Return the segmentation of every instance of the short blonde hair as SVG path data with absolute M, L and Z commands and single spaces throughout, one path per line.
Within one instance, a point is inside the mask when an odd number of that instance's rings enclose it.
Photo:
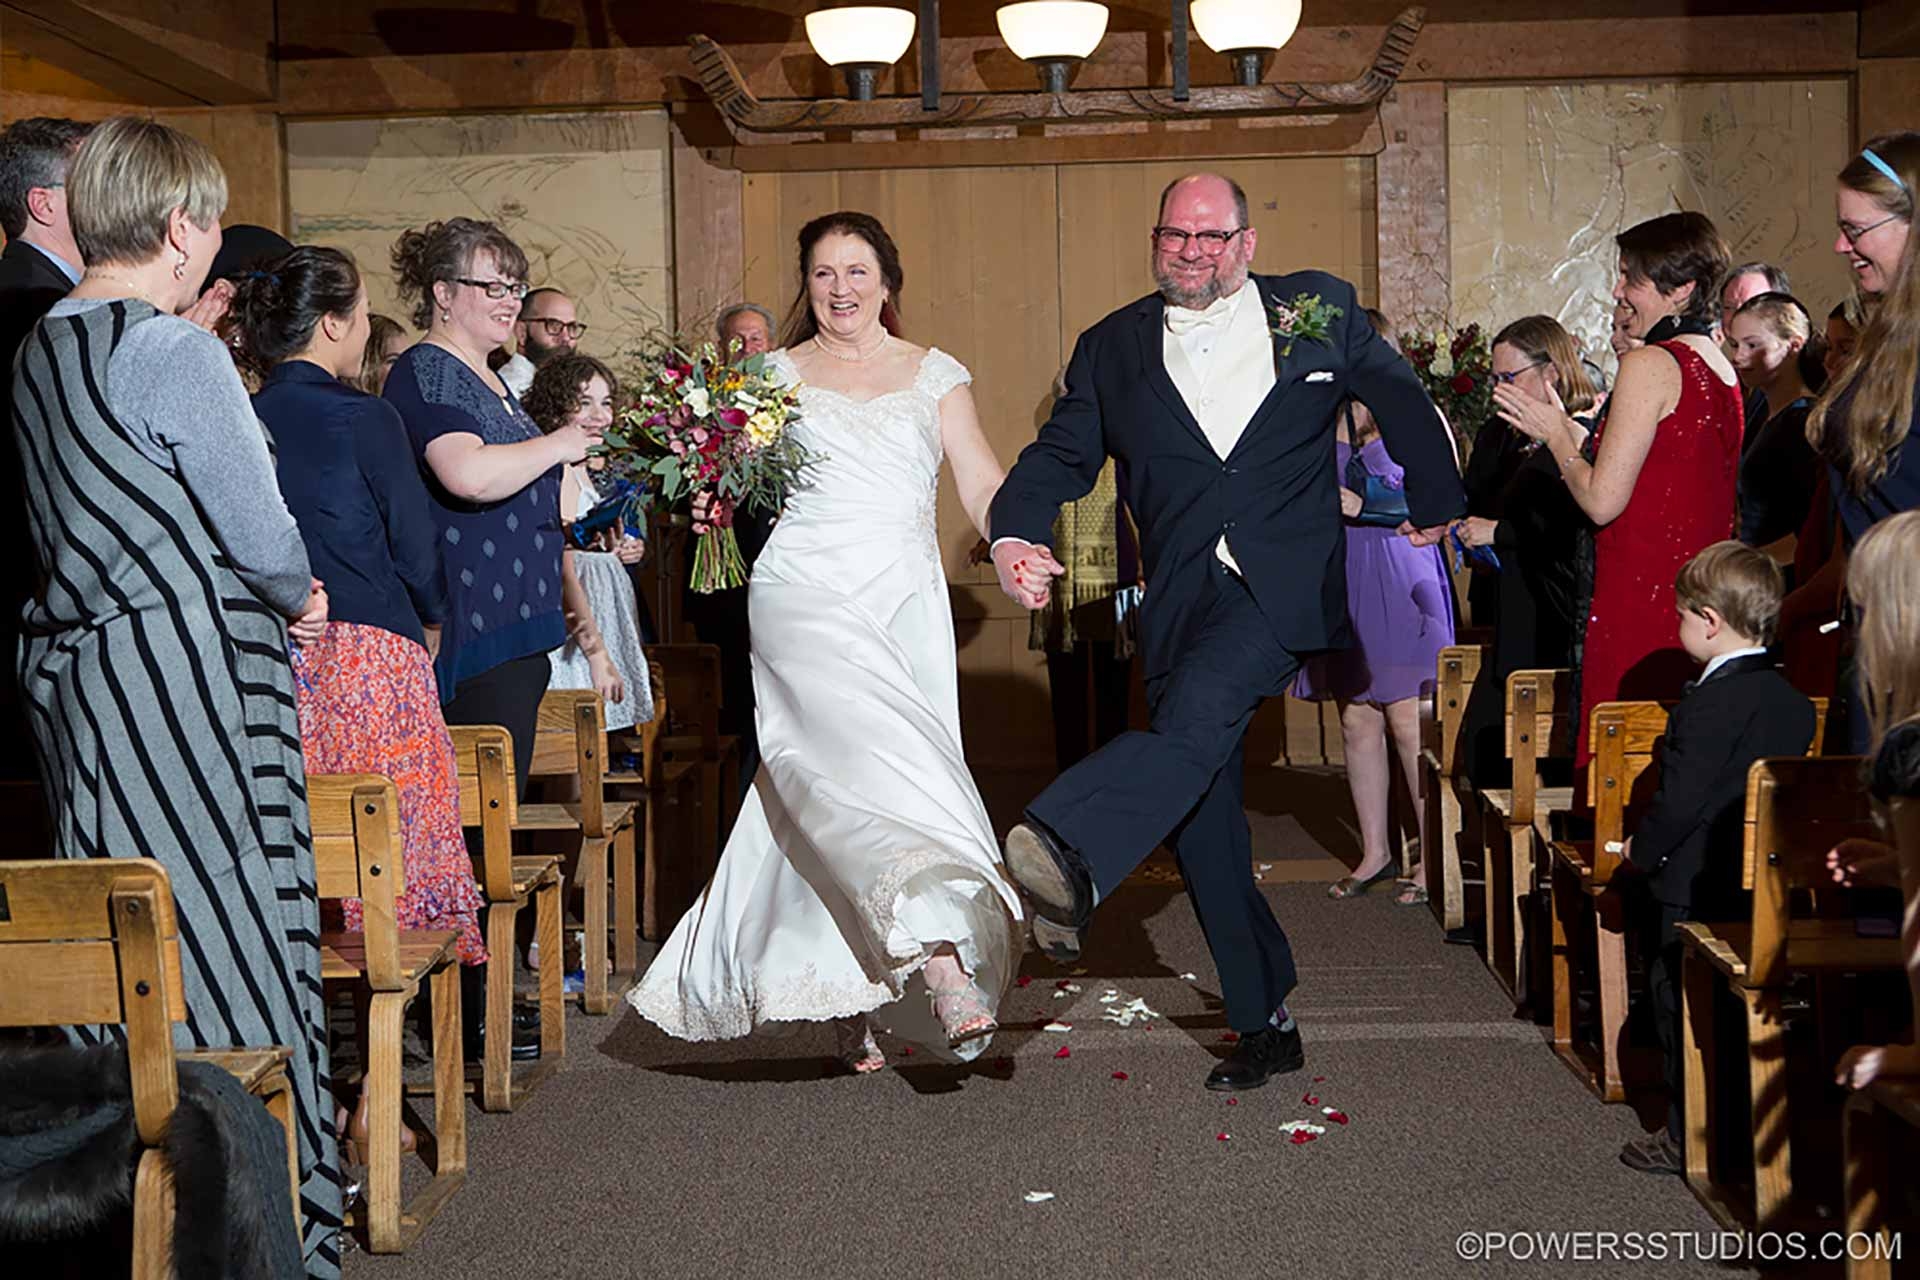
M 1781 570 L 1771 557 L 1738 541 L 1728 540 L 1709 545 L 1681 567 L 1674 585 L 1679 606 L 1695 614 L 1711 607 L 1733 631 L 1764 646 L 1772 644 L 1785 587 Z
M 135 264 L 150 261 L 164 249 L 170 214 L 180 209 L 197 228 L 210 228 L 225 210 L 229 194 L 223 169 L 211 151 L 198 140 L 155 121 L 123 115 L 100 124 L 80 146 L 68 178 L 70 219 L 77 249 L 88 264 Z

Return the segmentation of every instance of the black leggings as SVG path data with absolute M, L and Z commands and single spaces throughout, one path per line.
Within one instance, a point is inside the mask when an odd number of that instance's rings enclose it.
M 517 796 L 523 798 L 527 786 L 540 701 L 549 684 L 552 666 L 545 652 L 511 660 L 464 680 L 457 688 L 454 698 L 443 706 L 444 721 L 450 725 L 500 725 L 512 735 Z

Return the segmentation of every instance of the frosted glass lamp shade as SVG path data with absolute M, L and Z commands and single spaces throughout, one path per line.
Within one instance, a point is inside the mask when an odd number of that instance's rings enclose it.
M 1301 14 L 1301 0 L 1192 0 L 1190 11 L 1194 27 L 1204 43 L 1215 52 L 1234 59 L 1236 81 L 1245 86 L 1259 83 L 1263 56 L 1284 46 L 1296 30 Z
M 914 36 L 917 18 L 912 11 L 882 6 L 859 6 L 818 11 L 808 14 L 805 21 L 809 41 L 815 51 L 829 65 L 843 68 L 850 98 L 860 101 L 873 100 L 877 73 L 903 56 Z
M 1105 5 L 1087 0 L 1028 0 L 1002 6 L 995 13 L 1002 39 L 1017 56 L 1030 62 L 1057 59 L 1084 59 L 1094 52 L 1105 33 L 1108 17 Z
M 882 6 L 860 6 L 817 11 L 806 15 L 805 26 L 809 41 L 818 56 L 832 66 L 859 64 L 891 65 L 905 53 L 914 35 L 917 18 L 912 11 Z

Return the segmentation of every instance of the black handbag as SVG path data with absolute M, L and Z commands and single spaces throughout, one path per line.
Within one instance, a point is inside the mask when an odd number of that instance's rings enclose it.
M 1345 486 L 1362 498 L 1362 510 L 1349 521 L 1360 526 L 1397 528 L 1411 519 L 1404 489 L 1395 488 L 1366 469 L 1357 449 L 1350 454 L 1345 473 Z

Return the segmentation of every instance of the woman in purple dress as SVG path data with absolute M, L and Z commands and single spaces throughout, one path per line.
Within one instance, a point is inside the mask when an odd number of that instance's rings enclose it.
M 1346 578 L 1353 647 L 1321 654 L 1305 663 L 1295 685 L 1294 696 L 1315 700 L 1335 699 L 1340 711 L 1346 770 L 1361 833 L 1362 860 L 1353 873 L 1328 886 L 1329 897 L 1352 898 L 1392 875 L 1399 862 L 1389 851 L 1390 754 L 1397 754 L 1412 795 L 1419 757 L 1418 697 L 1423 682 L 1434 678 L 1439 650 L 1454 643 L 1454 608 L 1448 572 L 1440 546 L 1417 547 L 1394 528 L 1357 524 L 1363 505 L 1361 470 L 1396 491 L 1403 486 L 1403 470 L 1388 454 L 1369 410 L 1351 401 L 1340 419 L 1336 461 L 1346 533 Z M 1421 869 L 1401 886 L 1394 900 L 1404 906 L 1428 900 Z

